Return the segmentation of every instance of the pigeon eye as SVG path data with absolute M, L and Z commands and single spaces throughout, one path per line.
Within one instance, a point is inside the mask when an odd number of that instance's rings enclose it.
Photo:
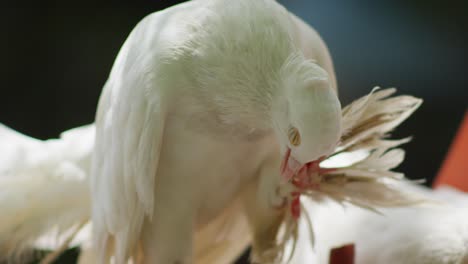
M 288 136 L 290 143 L 294 146 L 299 146 L 301 142 L 301 138 L 298 129 L 294 127 L 290 127 L 288 132 Z

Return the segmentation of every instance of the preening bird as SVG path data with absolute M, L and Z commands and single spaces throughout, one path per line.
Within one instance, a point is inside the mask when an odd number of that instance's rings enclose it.
M 283 202 L 275 191 L 281 177 L 288 179 L 307 165 L 332 152 L 341 137 L 341 107 L 336 92 L 336 82 L 330 57 L 324 44 L 316 32 L 273 0 L 194 0 L 147 16 L 133 30 L 120 51 L 101 95 L 95 123 L 95 141 L 92 153 L 90 175 L 94 245 L 101 264 L 113 259 L 118 263 L 124 263 L 131 259 L 135 262 L 150 263 L 193 263 L 193 237 L 196 230 L 201 229 L 222 213 L 224 209 L 238 197 L 243 201 L 249 224 L 252 230 L 254 252 L 262 252 L 273 246 L 265 242 L 274 223 L 281 220 L 281 212 L 276 209 Z
M 193 233 L 220 213 L 249 182 L 257 181 L 258 185 L 245 195 L 254 235 L 254 250 L 262 250 L 269 245 L 257 245 L 255 241 L 279 214 L 275 207 L 275 185 L 280 179 L 279 160 L 283 157 L 285 165 L 281 172 L 288 179 L 304 166 L 332 152 L 341 137 L 341 106 L 335 91 L 333 72 L 325 47 L 315 41 L 306 41 L 319 37 L 304 38 L 299 34 L 301 30 L 309 30 L 274 0 L 249 1 L 208 0 L 204 1 L 193 1 L 150 15 L 137 25 L 121 49 L 102 93 L 97 112 L 95 145 L 92 159 L 91 182 L 93 232 L 101 263 L 107 262 L 112 255 L 117 263 L 124 263 L 130 258 L 148 263 L 192 263 Z M 312 47 L 319 47 L 314 53 L 308 52 Z
M 0 255 L 14 258 L 24 248 L 33 246 L 55 231 L 60 235 L 58 252 L 69 244 L 75 232 L 91 219 L 93 243 L 85 245 L 81 263 L 212 263 L 230 263 L 250 242 L 253 248 L 252 259 L 258 263 L 277 263 L 279 259 L 285 262 L 284 248 L 295 248 L 290 243 L 297 242 L 297 249 L 292 255 L 292 263 L 303 263 L 312 254 L 308 226 L 302 226 L 301 209 L 310 209 L 312 218 L 320 219 L 322 210 L 313 213 L 317 205 L 305 203 L 301 206 L 301 196 L 327 195 L 338 202 L 348 202 L 366 208 L 405 205 L 408 201 L 389 182 L 403 180 L 400 174 L 389 171 L 403 161 L 404 151 L 394 148 L 408 140 L 388 140 L 386 134 L 408 117 L 420 105 L 421 100 L 407 96 L 387 99 L 394 89 L 376 90 L 341 110 L 333 67 L 325 44 L 313 29 L 273 0 L 193 0 L 147 16 L 133 30 L 120 51 L 101 95 L 94 124 L 66 132 L 60 139 L 42 142 L 20 135 L 5 127 L 0 127 L 0 209 Z M 344 167 L 321 168 L 329 157 L 345 153 L 361 160 Z M 326 226 L 316 221 L 317 245 L 327 247 Z M 277 238 L 280 233 L 293 236 L 285 243 Z M 325 224 L 337 216 L 324 214 Z M 355 150 L 364 150 L 366 156 L 359 155 Z

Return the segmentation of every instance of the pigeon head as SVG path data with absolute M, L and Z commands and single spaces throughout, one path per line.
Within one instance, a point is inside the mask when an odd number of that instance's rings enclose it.
M 276 132 L 283 157 L 281 172 L 286 179 L 290 179 L 300 170 L 309 163 L 316 162 L 332 153 L 341 138 L 341 106 L 336 93 L 332 86 L 326 71 L 313 62 L 296 57 L 289 60 L 283 67 L 281 74 L 281 89 L 283 93 L 278 102 L 277 112 L 275 116 Z

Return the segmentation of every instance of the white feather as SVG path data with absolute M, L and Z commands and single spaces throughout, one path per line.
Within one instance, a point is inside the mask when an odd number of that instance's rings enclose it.
M 89 204 L 89 190 L 86 178 L 89 170 L 90 154 L 92 150 L 94 135 L 94 127 L 90 126 L 73 129 L 62 134 L 60 139 L 44 141 L 36 140 L 22 135 L 1 125 L 0 130 L 0 144 L 2 156 L 0 162 L 2 169 L 0 176 L 0 208 L 2 208 L 2 215 L 0 219 L 0 255 L 4 258 L 16 259 L 26 250 L 31 248 L 36 240 L 48 233 L 57 232 L 57 240 L 63 232 L 88 220 L 90 215 Z
M 321 82 L 325 84 L 334 79 L 333 70 L 329 75 L 315 62 L 309 61 L 301 51 L 303 43 L 295 42 L 297 26 L 294 19 L 283 7 L 271 0 L 246 1 L 208 0 L 188 2 L 151 15 L 138 24 L 125 43 L 117 58 L 99 104 L 96 125 L 97 132 L 91 179 L 93 207 L 93 228 L 102 262 L 109 260 L 108 249 L 119 264 L 131 258 L 137 259 L 139 243 L 147 247 L 145 254 L 186 260 L 191 246 L 191 229 L 200 227 L 220 213 L 222 209 L 249 180 L 255 178 L 266 157 L 280 152 L 273 136 L 272 107 L 278 97 L 284 101 L 288 90 L 302 90 L 304 85 L 317 78 L 317 72 L 328 77 Z M 330 98 L 336 99 L 334 92 L 322 92 Z M 159 251 L 158 243 L 165 243 L 165 252 Z M 325 116 L 325 110 L 318 109 L 316 116 Z M 172 232 L 165 231 L 175 225 L 179 227 Z M 171 192 L 180 193 L 177 202 Z M 175 245 L 173 241 L 183 241 L 184 245 Z M 171 217 L 172 226 L 161 226 L 170 221 Z M 320 53 L 320 61 L 328 60 Z M 222 192 L 218 186 L 225 186 Z

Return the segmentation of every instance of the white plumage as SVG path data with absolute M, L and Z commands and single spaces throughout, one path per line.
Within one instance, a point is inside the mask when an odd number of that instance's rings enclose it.
M 81 259 L 90 263 L 105 263 L 112 259 L 118 264 L 131 260 L 137 263 L 230 263 L 251 241 L 254 260 L 264 263 L 277 259 L 277 231 L 284 219 L 284 210 L 278 210 L 284 199 L 278 189 L 281 174 L 288 179 L 320 158 L 333 153 L 341 137 L 340 147 L 347 148 L 365 138 L 373 139 L 367 147 L 404 142 L 387 142 L 371 136 L 396 126 L 416 109 L 420 102 L 408 97 L 408 101 L 417 105 L 405 106 L 405 98 L 398 99 L 402 112 L 391 116 L 394 101 L 375 102 L 393 92 L 388 90 L 379 92 L 344 110 L 343 116 L 349 117 L 342 121 L 332 64 L 326 47 L 316 32 L 273 0 L 194 0 L 148 16 L 136 26 L 121 49 L 100 99 L 95 125 L 67 132 L 59 141 L 42 142 L 22 136 L 6 128 L 0 130 L 2 138 L 12 139 L 0 142 L 8 151 L 2 151 L 0 183 L 0 205 L 10 210 L 0 223 L 0 248 L 2 252 L 12 253 L 29 246 L 39 237 L 46 235 L 56 227 L 64 231 L 87 222 L 92 213 L 94 243 Z M 360 173 L 367 170 L 376 181 L 367 181 L 383 188 L 384 184 L 378 182 L 379 177 L 399 178 L 397 174 L 386 171 L 402 161 L 403 153 L 397 149 L 382 156 L 375 154 L 361 163 Z M 321 189 L 328 191 L 347 190 L 340 199 L 346 201 L 354 195 L 362 200 L 385 204 L 384 195 L 368 197 L 351 192 L 353 184 L 337 186 L 332 182 Z M 355 125 L 376 115 L 385 117 L 376 125 L 347 138 L 343 136 Z M 342 172 L 352 180 L 359 178 L 351 168 Z M 292 260 L 307 256 L 310 252 L 298 250 Z M 378 173 L 370 171 L 376 163 L 382 168 Z M 365 100 L 376 100 L 369 104 Z
M 0 124 L 0 145 L 2 149 L 0 159 L 0 205 L 2 212 L 0 223 L 0 258 L 19 258 L 19 255 L 15 254 L 31 247 L 36 240 L 46 234 L 61 233 L 88 221 L 90 214 L 90 202 L 88 182 L 91 153 L 93 147 L 94 131 L 94 126 L 77 128 L 63 133 L 60 139 L 41 141 L 24 136 Z
M 270 0 L 251 1 L 194 0 L 148 16 L 133 30 L 120 52 L 101 96 L 96 121 L 96 143 L 94 147 L 90 180 L 92 197 L 93 231 L 98 254 L 102 263 L 112 256 L 121 264 L 131 257 L 137 262 L 139 252 L 144 252 L 144 262 L 173 263 L 178 261 L 190 262 L 192 251 L 192 234 L 206 225 L 236 198 L 249 206 L 248 217 L 253 230 L 267 227 L 271 217 L 280 217 L 272 203 L 279 201 L 273 190 L 279 179 L 280 154 L 291 148 L 288 161 L 294 161 L 294 169 L 298 169 L 298 164 L 311 161 L 332 151 L 340 135 L 340 105 L 335 93 L 336 85 L 332 64 L 326 47 L 315 31 L 274 1 Z M 292 146 L 288 139 L 288 132 L 293 125 L 301 134 L 302 145 Z M 252 186 L 249 191 L 241 192 L 248 184 Z M 253 237 L 263 236 L 260 229 Z M 254 244 L 254 248 L 266 246 Z
M 328 58 L 325 48 L 318 43 L 310 43 L 320 49 L 307 59 L 297 32 L 301 25 L 282 7 L 272 0 L 246 1 L 209 0 L 205 1 L 192 1 L 148 16 L 136 26 L 119 53 L 100 100 L 96 122 L 96 139 L 91 176 L 91 189 L 93 204 L 93 229 L 101 262 L 105 262 L 113 255 L 117 264 L 131 258 L 148 263 L 192 263 L 193 231 L 202 227 L 221 212 L 250 181 L 260 181 L 247 196 L 249 219 L 254 230 L 254 237 L 262 237 L 272 218 L 280 216 L 273 204 L 275 186 L 279 180 L 279 160 L 287 148 L 291 149 L 291 158 L 301 165 L 332 152 L 341 134 L 340 105 L 333 88 L 333 70 L 321 68 L 332 65 L 328 60 L 321 64 L 319 58 Z M 302 144 L 291 147 L 287 134 L 290 127 L 296 127 L 300 132 Z M 254 244 L 254 251 L 264 246 Z

